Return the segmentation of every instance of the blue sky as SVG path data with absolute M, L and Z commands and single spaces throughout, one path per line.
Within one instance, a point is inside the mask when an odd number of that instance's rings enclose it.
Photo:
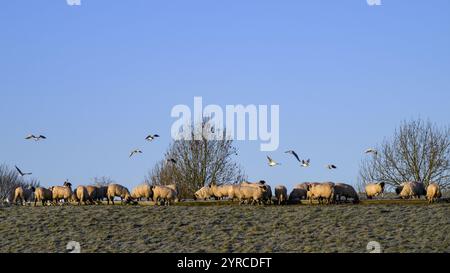
M 120 183 L 131 187 L 141 183 L 148 170 L 162 157 L 170 141 L 170 127 L 175 120 L 169 115 L 173 106 L 179 104 L 193 105 L 193 96 L 202 96 L 205 104 L 280 104 L 280 150 L 272 153 L 259 152 L 259 142 L 236 142 L 241 154 L 237 159 L 244 167 L 251 180 L 264 179 L 273 185 L 284 184 L 290 187 L 302 181 L 344 181 L 355 184 L 360 162 L 364 157 L 363 151 L 389 137 L 402 120 L 420 117 L 431 120 L 440 125 L 448 125 L 450 114 L 450 2 L 446 0 L 425 1 L 385 0 L 377 7 L 368 6 L 365 0 L 340 1 L 258 0 L 206 1 L 83 0 L 80 7 L 69 7 L 64 0 L 19 1 L 4 1 L 0 10 L 0 111 L 1 121 L 0 163 L 21 166 L 24 170 L 33 172 L 43 185 L 61 184 L 67 177 L 76 184 L 88 184 L 94 176 L 110 176 Z M 311 157 L 313 164 L 310 169 L 301 169 L 283 152 L 293 148 L 303 157 Z M 35 143 L 22 140 L 29 133 L 42 133 L 49 137 L 48 141 Z M 268 169 L 265 157 L 268 153 L 284 165 L 278 168 Z M 152 131 L 164 136 L 155 143 L 147 144 L 142 139 Z M 135 146 L 144 149 L 144 155 L 130 160 L 127 155 Z M 323 167 L 328 163 L 335 163 L 340 168 L 332 173 Z

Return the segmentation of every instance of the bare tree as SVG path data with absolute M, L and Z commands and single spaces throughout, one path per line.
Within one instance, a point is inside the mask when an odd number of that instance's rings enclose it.
M 17 171 L 15 169 L 9 168 L 7 165 L 3 164 L 0 167 L 0 201 L 3 201 L 8 198 L 12 202 L 13 195 L 16 188 L 21 186 L 24 187 L 33 187 L 37 188 L 40 184 L 38 180 L 33 178 L 26 180 L 18 175 Z
M 448 188 L 450 185 L 450 128 L 441 128 L 430 122 L 425 122 L 419 119 L 415 121 L 403 122 L 400 127 L 395 133 L 392 139 L 388 139 L 383 142 L 375 155 L 370 159 L 364 160 L 361 165 L 360 174 L 361 181 L 366 182 L 376 181 L 379 182 L 384 182 L 392 186 L 396 186 L 407 181 L 412 181 L 423 182 L 426 186 L 431 182 L 437 183 L 443 188 Z
M 226 137 L 226 132 L 222 132 L 224 137 L 214 139 L 215 131 L 206 118 L 200 126 L 192 126 L 191 137 L 191 141 L 186 139 L 174 141 L 170 146 L 165 156 L 164 160 L 160 162 L 151 170 L 146 178 L 146 182 L 155 185 L 161 185 L 176 184 L 180 191 L 182 198 L 188 198 L 192 197 L 194 192 L 206 185 L 214 184 L 218 185 L 225 184 L 242 182 L 246 177 L 240 166 L 235 162 L 233 157 L 237 155 L 237 151 L 233 144 L 233 140 Z
M 94 184 L 94 186 L 103 187 L 105 187 L 111 184 L 115 183 L 115 182 L 112 178 L 105 176 L 101 176 L 103 177 L 94 177 L 92 180 Z

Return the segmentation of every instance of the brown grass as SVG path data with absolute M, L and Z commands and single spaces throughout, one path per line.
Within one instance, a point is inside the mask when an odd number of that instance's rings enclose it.
M 79 241 L 84 252 L 240 252 L 365 252 L 368 241 L 378 241 L 386 252 L 450 252 L 450 204 L 446 203 L 427 205 L 425 201 L 364 201 L 361 205 L 313 206 L 299 205 L 279 207 L 275 206 L 241 206 L 223 202 L 190 203 L 169 207 L 141 206 L 108 206 L 14 207 L 0 208 L 0 252 L 65 252 L 67 243 L 71 241 Z

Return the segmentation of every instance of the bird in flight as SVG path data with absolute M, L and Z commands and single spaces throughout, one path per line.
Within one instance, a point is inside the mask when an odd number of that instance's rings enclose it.
M 167 159 L 167 161 L 168 163 L 177 164 L 177 161 L 175 159 L 171 158 L 169 159 Z
M 42 135 L 36 136 L 32 134 L 31 134 L 24 139 L 29 140 L 33 140 L 38 141 L 47 139 L 46 137 Z
M 153 135 L 148 135 L 145 139 L 150 142 L 154 140 L 155 139 L 161 137 L 157 134 Z
M 332 164 L 330 164 L 326 166 L 327 168 L 331 170 L 336 169 L 337 169 L 337 166 Z
M 281 165 L 281 164 L 274 161 L 271 157 L 267 156 L 267 158 L 269 162 L 270 163 L 268 163 L 270 167 L 274 167 L 280 165 Z
M 306 168 L 307 167 L 311 166 L 310 165 L 310 159 L 306 160 L 301 160 L 301 166 Z
M 371 153 L 375 155 L 378 155 L 378 151 L 375 149 L 371 148 L 365 151 L 366 155 L 367 154 Z
M 302 162 L 299 157 L 297 153 L 295 151 L 291 150 L 287 151 L 284 153 L 292 154 L 297 160 L 297 162 L 298 160 L 301 164 Z
M 32 175 L 32 173 L 25 173 L 20 170 L 16 165 L 15 167 L 20 176 L 23 177 L 28 175 Z
M 130 158 L 136 154 L 141 154 L 144 152 L 140 151 L 142 150 L 136 149 L 131 152 L 129 158 L 130 156 Z

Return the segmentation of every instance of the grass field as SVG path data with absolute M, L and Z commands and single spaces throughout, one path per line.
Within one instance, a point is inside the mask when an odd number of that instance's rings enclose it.
M 400 201 L 366 201 L 359 205 L 315 206 L 298 205 L 281 207 L 275 206 L 239 206 L 227 203 L 191 203 L 169 207 L 141 206 L 105 206 L 21 207 L 17 206 L 0 208 L 0 252 L 66 252 L 66 246 L 69 241 L 78 241 L 81 245 L 81 252 L 210 252 L 276 252 L 367 252 L 366 247 L 369 241 L 376 241 L 380 243 L 384 252 L 450 252 L 450 203 L 428 205 L 423 201 L 410 202 Z

